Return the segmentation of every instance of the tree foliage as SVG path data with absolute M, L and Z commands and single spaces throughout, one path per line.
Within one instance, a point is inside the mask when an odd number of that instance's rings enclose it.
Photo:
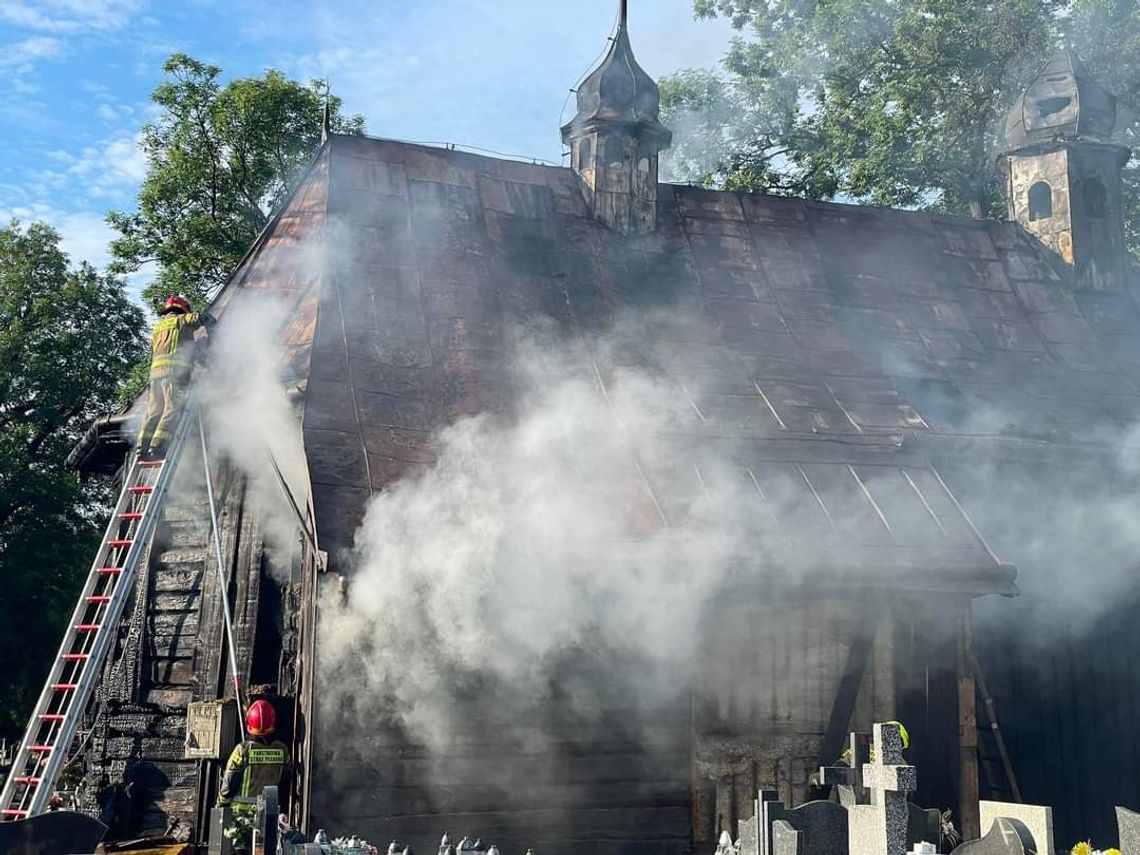
M 107 219 L 120 235 L 112 244 L 115 272 L 132 272 L 151 262 L 156 265 L 156 277 L 143 296 L 154 304 L 172 292 L 199 300 L 223 282 L 287 195 L 294 180 L 320 146 L 325 98 L 323 84 L 316 80 L 306 86 L 270 69 L 262 76 L 222 82 L 220 68 L 177 53 L 164 64 L 165 80 L 153 91 L 152 98 L 160 116 L 143 127 L 141 145 L 147 159 L 147 173 L 139 194 L 137 213 L 112 212 Z M 332 130 L 343 133 L 363 133 L 363 118 L 342 116 L 340 99 L 328 98 Z
M 937 207 L 950 212 L 987 216 L 1004 212 L 997 162 L 1005 113 L 1015 97 L 1058 47 L 1075 47 L 1095 75 L 1122 97 L 1121 135 L 1125 143 L 1138 133 L 1136 104 L 1140 102 L 1139 11 L 1126 0 L 694 0 L 698 17 L 725 16 L 748 38 L 735 38 L 720 74 L 685 72 L 663 80 L 663 101 L 669 122 L 680 126 L 680 155 L 671 164 L 678 177 L 726 186 L 817 198 L 843 197 L 880 205 Z M 705 141 L 714 122 L 721 125 L 714 146 Z
M 26 228 L 14 223 L 0 230 L 0 575 L 5 589 L 0 601 L 0 682 L 0 732 L 19 733 L 43 680 L 49 660 L 59 644 L 59 629 L 70 612 L 86 566 L 96 546 L 107 498 L 105 485 L 83 484 L 63 465 L 67 454 L 94 418 L 115 408 L 121 382 L 146 352 L 143 312 L 129 300 L 119 279 L 100 274 L 86 262 L 73 269 L 59 247 L 59 236 L 45 224 L 34 224 Z

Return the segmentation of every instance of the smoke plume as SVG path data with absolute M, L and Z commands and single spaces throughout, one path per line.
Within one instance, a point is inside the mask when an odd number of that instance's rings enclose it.
M 686 667 L 693 654 L 703 609 L 751 532 L 740 518 L 736 483 L 716 472 L 726 461 L 703 459 L 707 490 L 687 497 L 665 526 L 658 500 L 643 473 L 672 466 L 678 454 L 697 459 L 676 434 L 677 427 L 693 418 L 691 406 L 671 383 L 647 370 L 602 371 L 610 343 L 520 343 L 516 351 L 517 404 L 509 414 L 483 414 L 459 421 L 439 433 L 436 465 L 393 485 L 373 499 L 357 537 L 350 591 L 343 604 L 330 598 L 323 604 L 321 652 L 327 692 L 343 685 L 349 693 L 389 702 L 413 737 L 442 747 L 463 724 L 454 719 L 452 703 L 472 678 L 511 692 L 497 701 L 521 711 L 548 698 L 564 655 L 615 652 L 644 663 L 641 684 L 628 687 L 645 704 L 667 703 L 682 684 L 666 676 Z
M 212 456 L 227 460 L 248 478 L 251 500 L 258 514 L 273 556 L 288 552 L 297 542 L 301 524 L 281 482 L 282 477 L 302 513 L 308 504 L 308 482 L 299 421 L 282 376 L 282 366 L 286 364 L 280 335 L 289 311 L 282 301 L 256 291 L 240 291 L 226 304 L 223 317 L 210 339 L 206 377 L 198 386 Z M 288 571 L 285 560 L 269 562 L 275 573 Z

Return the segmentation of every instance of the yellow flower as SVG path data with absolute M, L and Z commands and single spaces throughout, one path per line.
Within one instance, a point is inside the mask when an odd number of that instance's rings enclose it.
M 1070 855 L 1091 855 L 1093 848 L 1091 845 L 1091 841 L 1083 841 L 1075 844 L 1070 851 Z
M 1109 848 L 1111 849 L 1105 850 L 1104 855 L 1121 855 L 1120 850 L 1115 848 Z

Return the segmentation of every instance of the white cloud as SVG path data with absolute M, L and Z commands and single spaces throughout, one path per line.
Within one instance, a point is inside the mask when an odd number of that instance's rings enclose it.
M 104 269 L 111 259 L 109 247 L 111 240 L 118 235 L 106 222 L 103 214 L 92 211 L 62 211 L 47 203 L 39 202 L 7 208 L 0 207 L 0 226 L 5 226 L 14 218 L 25 225 L 37 221 L 46 222 L 59 232 L 61 239 L 60 245 L 74 266 L 85 260 L 100 269 Z M 128 292 L 132 298 L 141 303 L 141 293 L 154 277 L 156 271 L 154 264 L 147 264 L 140 270 L 125 277 Z
M 140 134 L 117 136 L 99 145 L 87 147 L 79 151 L 67 172 L 81 181 L 86 195 L 93 198 L 119 197 L 128 191 L 133 191 L 146 175 L 146 159 L 139 145 Z
M 98 267 L 104 267 L 110 258 L 108 246 L 115 232 L 107 225 L 102 214 L 91 212 L 63 212 L 46 203 L 33 203 L 28 205 L 0 209 L 0 223 L 7 224 L 12 218 L 26 224 L 37 221 L 45 222 L 54 227 L 61 235 L 61 246 L 74 263 L 87 261 Z
M 36 0 L 32 3 L 25 0 L 0 0 L 0 20 L 22 28 L 48 32 L 65 33 L 95 30 L 109 31 L 123 28 L 145 4 L 145 0 Z
M 27 74 L 40 61 L 57 58 L 64 52 L 64 43 L 55 37 L 35 36 L 0 47 L 0 69 L 17 74 Z

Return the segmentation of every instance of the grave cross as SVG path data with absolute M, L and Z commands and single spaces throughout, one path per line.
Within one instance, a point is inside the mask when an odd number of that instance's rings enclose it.
M 863 781 L 870 793 L 870 804 L 849 807 L 849 855 L 905 855 L 908 819 L 907 795 L 916 789 L 916 768 L 904 764 L 902 742 L 899 727 L 896 723 L 874 724 L 874 761 L 863 765 Z
M 870 738 L 868 734 L 851 733 L 849 737 L 849 746 L 847 752 L 849 765 L 836 765 L 819 768 L 819 781 L 821 786 L 836 786 L 840 803 L 847 807 L 867 802 L 863 778 L 863 767 L 870 759 Z

